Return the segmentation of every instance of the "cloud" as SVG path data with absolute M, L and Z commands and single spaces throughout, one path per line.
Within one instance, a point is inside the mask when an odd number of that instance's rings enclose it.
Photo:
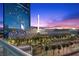
M 53 28 L 57 27 L 68 28 L 79 28 L 79 19 L 71 19 L 73 20 L 69 19 L 67 20 L 65 20 L 60 22 L 52 23 L 48 23 L 48 27 L 53 27 Z

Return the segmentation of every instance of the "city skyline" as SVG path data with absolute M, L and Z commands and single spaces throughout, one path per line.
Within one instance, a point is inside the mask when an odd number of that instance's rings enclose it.
M 40 26 L 41 27 L 64 27 L 68 28 L 66 27 L 73 28 L 71 27 L 78 28 L 79 28 L 79 7 L 78 9 L 79 5 L 78 3 L 50 3 L 52 4 L 46 3 L 48 4 L 44 3 L 35 3 L 37 4 L 32 3 L 31 5 L 30 3 L 30 22 L 31 20 L 30 25 L 32 26 L 36 26 L 37 28 L 37 22 L 38 24 L 37 19 L 39 13 L 39 17 L 40 19 L 39 20 L 40 24 L 39 22 Z M 0 27 L 3 27 L 3 4 L 0 4 L 0 20 L 1 18 L 0 23 Z M 14 26 L 18 28 L 20 27 L 17 25 L 19 23 L 14 22 L 14 20 L 10 20 L 11 16 L 7 19 L 9 20 L 6 22 L 11 26 L 9 27 L 14 27 Z M 16 14 L 15 13 L 16 10 L 18 10 L 16 9 L 21 7 L 17 6 L 17 8 L 15 8 L 14 12 L 13 10 L 13 13 L 11 9 L 10 12 L 7 13 L 10 15 Z M 24 18 L 22 18 L 26 20 L 27 18 L 29 17 L 25 17 L 25 14 L 24 16 L 22 12 L 21 16 L 22 14 Z M 12 24 L 12 21 L 14 25 L 11 25 L 9 24 Z M 17 19 L 19 16 L 16 17 Z M 14 18 L 12 19 L 15 19 L 15 16 Z M 26 21 L 24 22 L 28 23 Z
M 37 28 L 37 17 L 38 13 L 40 16 L 40 22 L 39 20 L 40 24 L 40 27 L 58 27 L 56 26 L 61 27 L 65 27 L 68 28 L 66 27 L 73 28 L 71 27 L 79 28 L 79 7 L 78 9 L 79 5 L 79 4 L 71 3 L 55 3 L 47 4 L 49 3 L 46 4 L 42 3 L 44 4 L 40 3 L 34 4 L 32 2 L 30 9 L 31 7 L 31 13 L 30 11 L 31 15 L 31 26 L 36 26 Z

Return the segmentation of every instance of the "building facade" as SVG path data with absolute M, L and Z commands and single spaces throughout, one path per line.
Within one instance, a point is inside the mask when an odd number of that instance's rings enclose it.
M 10 4 L 7 3 L 5 4 L 4 5 L 4 23 L 6 26 L 7 24 L 9 28 L 13 28 L 18 29 L 28 30 L 30 27 L 30 4 L 24 3 L 26 4 L 18 3 L 8 3 Z

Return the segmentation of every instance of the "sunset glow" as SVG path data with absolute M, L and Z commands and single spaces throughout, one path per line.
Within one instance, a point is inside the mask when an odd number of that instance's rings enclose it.
M 65 29 L 70 29 L 74 28 L 79 29 L 79 10 L 78 6 L 79 8 L 79 4 L 75 4 L 74 2 L 74 4 L 70 4 L 66 3 L 67 4 L 61 3 L 62 4 L 58 3 L 60 4 L 53 3 L 49 4 L 44 4 L 38 3 L 40 4 L 31 4 L 31 26 L 33 26 L 37 27 L 37 22 L 38 24 L 37 18 L 38 12 L 40 15 L 40 20 L 39 24 L 40 22 L 39 26 L 42 27 L 54 28 Z

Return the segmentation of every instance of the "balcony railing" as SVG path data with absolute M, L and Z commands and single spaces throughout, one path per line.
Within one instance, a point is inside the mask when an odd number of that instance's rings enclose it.
M 5 56 L 31 56 L 31 54 L 29 54 L 20 49 L 15 46 L 9 44 L 5 41 L 4 40 L 0 40 L 0 53 L 1 51 L 0 55 Z

